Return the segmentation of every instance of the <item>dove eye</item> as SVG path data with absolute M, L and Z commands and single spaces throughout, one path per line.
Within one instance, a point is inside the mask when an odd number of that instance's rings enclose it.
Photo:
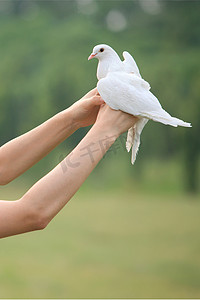
M 101 47 L 100 52 L 103 52 L 104 50 L 104 48 L 102 48 Z

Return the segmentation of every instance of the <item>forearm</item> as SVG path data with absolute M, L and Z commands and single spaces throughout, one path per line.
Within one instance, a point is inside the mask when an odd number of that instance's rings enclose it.
M 12 235 L 39 229 L 43 229 L 51 220 L 66 204 L 76 192 L 104 155 L 117 138 L 117 134 L 111 132 L 108 134 L 103 130 L 95 126 L 94 126 L 85 137 L 73 151 L 58 165 L 49 173 L 40 180 L 19 200 L 12 202 L 0 201 L 1 214 L 0 215 L 0 238 Z M 89 147 L 91 151 L 88 151 Z
M 23 173 L 32 166 L 40 160 L 71 134 L 78 128 L 76 124 L 72 121 L 71 111 L 68 109 L 56 115 L 39 126 L 35 128 L 27 133 L 20 136 L 7 143 L 0 148 L 0 184 L 5 184 L 11 181 Z
M 107 151 L 117 138 L 117 134 L 107 133 L 101 129 L 94 126 L 85 137 L 71 153 L 57 166 L 49 173 L 33 186 L 22 199 L 29 206 L 28 202 L 32 203 L 36 206 L 38 211 L 42 211 L 47 223 L 62 209 L 80 187 Z

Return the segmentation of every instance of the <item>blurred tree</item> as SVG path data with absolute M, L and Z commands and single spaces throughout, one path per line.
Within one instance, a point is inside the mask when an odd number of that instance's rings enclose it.
M 200 64 L 199 55 L 200 37 L 199 2 L 189 1 L 182 2 L 152 1 L 128 1 L 124 0 L 112 1 L 79 0 L 69 1 L 33 1 L 11 0 L 0 2 L 0 54 L 1 58 L 0 71 L 0 128 L 1 144 L 21 133 L 37 125 L 60 110 L 64 109 L 96 85 L 96 63 L 87 63 L 87 57 L 95 44 L 102 42 L 108 43 L 120 53 L 124 50 L 128 50 L 135 58 L 143 76 L 151 84 L 153 93 L 158 97 L 164 108 L 172 114 L 194 124 L 192 129 L 182 128 L 175 129 L 151 122 L 146 127 L 142 136 L 144 143 L 142 150 L 142 157 L 149 159 L 153 157 L 164 159 L 174 157 L 183 152 L 187 190 L 197 191 L 199 187 L 198 173 L 199 147 L 198 133 L 200 128 L 199 119 L 199 75 Z M 84 129 L 76 133 L 71 140 L 74 146 L 85 133 Z M 123 27 L 118 26 L 116 18 L 116 12 L 121 14 Z

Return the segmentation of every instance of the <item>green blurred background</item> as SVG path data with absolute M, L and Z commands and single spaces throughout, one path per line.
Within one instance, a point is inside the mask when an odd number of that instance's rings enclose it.
M 34 1 L 0 0 L 0 145 L 38 125 L 58 112 L 68 107 L 96 85 L 96 73 L 97 61 L 88 62 L 87 58 L 96 44 L 106 43 L 113 47 L 120 55 L 125 49 L 135 57 L 142 75 L 152 85 L 152 91 L 159 99 L 164 108 L 172 115 L 192 123 L 192 129 L 184 128 L 174 128 L 150 121 L 142 134 L 142 144 L 135 165 L 131 167 L 130 156 L 125 150 L 125 134 L 121 137 L 106 155 L 69 204 L 44 231 L 0 240 L 0 298 L 200 298 L 200 158 L 200 100 L 200 1 L 190 1 L 140 0 L 136 1 L 114 0 Z M 22 196 L 31 185 L 53 168 L 82 138 L 89 129 L 81 129 L 25 174 L 7 186 L 0 187 L 0 199 L 14 200 Z

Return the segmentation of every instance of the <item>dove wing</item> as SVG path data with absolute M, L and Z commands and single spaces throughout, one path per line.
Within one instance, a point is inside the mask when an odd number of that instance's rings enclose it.
M 97 88 L 101 96 L 108 105 L 112 108 L 116 110 L 120 110 L 133 115 L 140 117 L 144 117 L 155 121 L 160 122 L 166 125 L 170 125 L 176 127 L 178 126 L 191 127 L 191 124 L 183 121 L 179 119 L 173 117 L 164 110 L 156 97 L 148 90 L 142 85 L 140 81 L 145 81 L 133 74 L 128 74 L 124 72 L 110 72 L 107 76 L 99 81 L 97 85 Z
M 143 87 L 142 84 L 144 80 L 133 74 L 128 74 L 124 72 L 110 72 L 107 76 L 99 81 L 97 85 L 97 88 L 101 96 L 108 105 L 112 108 L 117 110 L 121 110 L 130 114 L 137 116 L 143 116 L 151 111 L 162 109 L 161 105 L 155 96 L 150 92 Z
M 123 55 L 124 59 L 123 64 L 126 72 L 129 73 L 133 73 L 139 77 L 141 77 L 138 66 L 137 65 L 134 59 L 129 52 L 125 51 L 124 50 Z
M 131 54 L 126 51 L 123 52 L 124 62 L 123 60 L 124 70 L 125 72 L 130 74 L 130 73 L 135 75 L 139 77 L 140 78 L 142 78 L 140 74 L 139 69 L 134 59 L 131 55 Z M 150 90 L 150 86 L 149 83 L 144 80 L 143 80 L 142 84 L 144 88 L 145 87 L 148 90 Z

